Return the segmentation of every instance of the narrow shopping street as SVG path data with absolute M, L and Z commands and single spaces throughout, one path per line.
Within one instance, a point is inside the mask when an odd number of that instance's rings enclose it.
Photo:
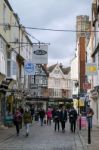
M 66 130 L 63 134 L 61 130 L 56 132 L 54 130 L 54 126 L 53 122 L 51 126 L 49 126 L 45 125 L 41 127 L 39 123 L 40 122 L 37 122 L 32 124 L 30 129 L 30 133 L 29 137 L 26 137 L 25 134 L 24 126 L 19 136 L 16 136 L 15 131 L 15 130 L 12 131 L 14 132 L 10 134 L 9 137 L 8 137 L 0 142 L 0 150 L 83 150 L 83 147 L 80 140 L 79 135 L 77 130 L 75 134 L 70 132 L 69 129 L 69 123 L 66 124 Z M 8 130 L 10 130 L 9 128 Z

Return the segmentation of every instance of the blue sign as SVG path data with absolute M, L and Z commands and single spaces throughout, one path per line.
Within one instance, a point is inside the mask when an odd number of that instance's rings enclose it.
M 32 64 L 34 63 L 27 61 L 29 62 L 25 62 L 24 69 L 25 71 L 25 75 L 34 75 L 35 73 L 35 64 Z

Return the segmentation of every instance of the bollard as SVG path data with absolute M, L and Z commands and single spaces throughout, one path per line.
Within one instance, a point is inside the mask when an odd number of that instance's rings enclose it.
M 79 122 L 79 130 L 81 130 L 81 117 L 80 115 Z
M 89 121 L 90 117 L 88 120 L 88 144 L 91 144 L 91 132 L 90 123 L 90 119 Z

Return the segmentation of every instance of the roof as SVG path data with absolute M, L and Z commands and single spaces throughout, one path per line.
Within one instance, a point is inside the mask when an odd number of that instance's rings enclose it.
M 92 57 L 96 56 L 95 55 L 99 50 L 99 42 L 96 48 L 92 54 Z
M 54 68 L 55 68 L 57 64 L 55 64 L 53 65 L 49 67 L 48 66 L 48 71 L 51 72 L 52 72 Z
M 61 68 L 61 69 L 64 74 L 68 74 L 70 71 L 70 67 L 66 67 L 68 68 Z
M 49 74 L 46 67 L 43 65 L 41 65 L 47 76 L 49 75 Z
M 70 71 L 70 67 L 65 68 L 59 65 L 60 68 L 63 73 L 64 74 L 68 74 Z M 52 72 L 54 68 L 55 68 L 57 64 L 55 64 L 51 66 L 48 68 L 49 73 L 50 72 Z
M 8 0 L 4 0 L 7 5 L 12 12 L 13 10 Z

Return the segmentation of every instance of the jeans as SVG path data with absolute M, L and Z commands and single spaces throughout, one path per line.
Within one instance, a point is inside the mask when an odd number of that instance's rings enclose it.
M 76 126 L 76 120 L 70 122 L 71 130 L 73 132 L 75 132 Z
M 61 121 L 62 132 L 63 131 L 65 131 L 65 121 Z
M 19 127 L 19 123 L 17 122 L 15 122 L 15 124 L 17 135 L 19 135 L 20 128 Z
M 27 123 L 25 124 L 26 130 L 27 135 L 29 133 L 30 123 Z
M 58 132 L 60 127 L 59 124 L 59 120 L 55 120 L 55 132 L 58 127 Z
M 41 126 L 43 126 L 44 119 L 42 118 L 40 118 Z
M 51 125 L 51 118 L 47 118 L 47 125 Z

